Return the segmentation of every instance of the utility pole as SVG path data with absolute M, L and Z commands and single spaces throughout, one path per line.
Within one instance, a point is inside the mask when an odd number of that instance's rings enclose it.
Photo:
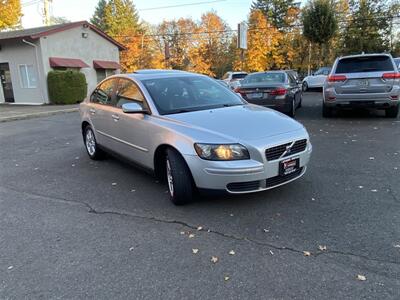
M 50 2 L 53 0 L 44 0 L 44 14 L 43 18 L 44 25 L 48 26 L 51 25 L 50 14 Z

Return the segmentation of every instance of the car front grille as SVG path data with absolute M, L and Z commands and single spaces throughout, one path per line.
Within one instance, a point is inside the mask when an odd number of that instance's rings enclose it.
M 296 171 L 290 174 L 286 175 L 280 175 L 266 179 L 266 188 L 268 188 L 284 183 L 293 179 L 299 176 L 300 176 L 303 171 L 304 167 L 300 168 Z
M 230 183 L 227 185 L 227 189 L 230 191 L 235 192 L 244 192 L 249 191 L 258 190 L 260 186 L 260 181 L 251 181 L 247 182 L 240 182 Z
M 289 146 L 293 143 L 287 143 L 281 145 L 270 148 L 265 151 L 266 157 L 268 161 L 276 160 L 282 156 L 286 150 L 288 146 Z M 298 153 L 299 153 L 305 150 L 307 145 L 307 141 L 308 140 L 304 139 L 303 140 L 299 140 L 294 143 L 289 152 L 284 155 L 283 157 L 284 157 Z

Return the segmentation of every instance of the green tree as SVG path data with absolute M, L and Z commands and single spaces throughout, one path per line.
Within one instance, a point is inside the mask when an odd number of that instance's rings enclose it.
M 105 28 L 105 32 L 114 37 L 125 33 L 134 31 L 136 32 L 140 31 L 140 27 L 139 18 L 137 11 L 134 5 L 131 0 L 110 0 L 106 5 L 104 13 Z
M 337 22 L 334 10 L 329 0 L 311 0 L 304 9 L 302 18 L 303 26 L 303 34 L 310 42 L 315 43 L 321 45 L 328 42 L 335 34 L 338 28 Z
M 6 29 L 18 27 L 20 24 L 21 19 L 22 15 L 21 8 L 21 4 L 20 0 L 0 0 L 0 31 Z
M 342 53 L 345 54 L 364 52 L 380 52 L 391 49 L 391 36 L 393 17 L 395 13 L 394 8 L 389 1 L 381 0 L 360 0 L 356 1 L 352 0 L 350 3 L 350 19 L 345 26 L 346 29 L 344 33 Z
M 106 30 L 105 17 L 104 19 L 105 14 L 105 10 L 107 3 L 107 1 L 105 0 L 99 0 L 99 1 L 95 9 L 95 11 L 90 21 L 91 21 L 91 23 L 100 29 L 104 31 Z
M 282 30 L 285 26 L 290 25 L 287 22 L 287 16 L 289 9 L 295 6 L 295 0 L 255 0 L 252 5 L 252 10 L 261 10 L 262 12 L 269 22 L 271 22 L 273 26 L 280 30 Z

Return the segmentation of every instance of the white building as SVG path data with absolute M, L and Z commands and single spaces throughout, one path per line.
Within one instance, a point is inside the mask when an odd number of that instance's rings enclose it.
M 119 51 L 124 50 L 124 46 L 119 43 L 94 26 L 85 21 L 77 22 L 29 29 L 4 32 L 0 32 L 0 103 L 6 102 L 20 104 L 44 104 L 49 103 L 47 84 L 47 75 L 49 71 L 54 70 L 76 69 L 85 74 L 88 85 L 88 91 L 94 88 L 99 81 L 111 74 L 119 71 Z

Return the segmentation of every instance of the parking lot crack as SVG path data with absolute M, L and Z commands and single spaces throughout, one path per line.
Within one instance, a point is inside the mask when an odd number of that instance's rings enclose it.
M 40 194 L 32 192 L 23 191 L 8 187 L 0 187 L 0 189 L 11 191 L 31 196 L 40 199 L 44 199 L 50 201 L 54 201 L 71 205 L 77 205 L 84 206 L 89 213 L 97 215 L 114 215 L 126 217 L 136 218 L 159 223 L 179 225 L 197 231 L 199 227 L 184 221 L 172 219 L 156 218 L 158 217 L 142 215 L 124 211 L 104 211 L 96 209 L 88 203 L 81 201 L 73 200 L 60 197 L 50 196 Z M 279 251 L 286 251 L 299 254 L 304 255 L 304 251 L 291 247 L 281 246 L 251 238 L 223 232 L 209 228 L 204 227 L 200 232 L 206 233 L 210 233 L 229 239 L 251 243 L 261 247 L 267 247 Z M 400 265 L 400 262 L 396 261 L 387 260 L 372 258 L 368 256 L 343 251 L 333 250 L 329 250 L 327 251 L 321 251 L 313 252 L 311 256 L 316 258 L 325 255 L 332 255 L 350 256 L 369 261 Z

